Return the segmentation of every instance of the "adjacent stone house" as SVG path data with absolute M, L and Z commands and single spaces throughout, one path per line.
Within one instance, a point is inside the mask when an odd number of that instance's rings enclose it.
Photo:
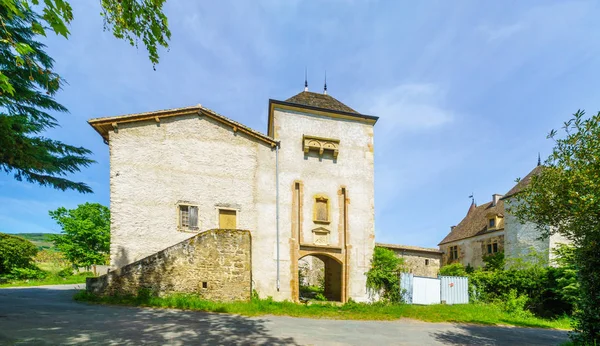
M 269 100 L 267 134 L 252 129 L 200 105 L 174 109 L 94 119 L 88 121 L 108 145 L 110 156 L 111 267 L 115 269 L 140 260 L 210 229 L 249 229 L 252 240 L 251 275 L 254 289 L 263 297 L 271 296 L 277 300 L 299 300 L 298 263 L 301 258 L 312 254 L 324 262 L 325 294 L 329 299 L 345 302 L 350 298 L 356 301 L 368 300 L 365 273 L 368 269 L 374 246 L 374 126 L 378 118 L 358 112 L 325 93 L 312 93 L 306 90 L 284 101 Z
M 507 264 L 519 259 L 527 261 L 531 259 L 531 253 L 541 258 L 543 262 L 551 264 L 554 257 L 552 250 L 560 243 L 568 243 L 568 241 L 559 235 L 554 235 L 546 239 L 539 239 L 540 235 L 533 224 L 529 223 L 522 224 L 514 216 L 507 212 L 510 206 L 514 201 L 513 197 L 530 183 L 532 177 L 540 172 L 543 167 L 539 165 L 522 179 L 504 195 L 494 194 L 490 202 L 477 206 L 473 200 L 466 215 L 457 226 L 452 226 L 449 233 L 439 244 L 439 248 L 443 252 L 442 265 L 458 262 L 466 266 L 477 268 L 484 266 L 484 257 L 500 252 L 504 252 Z
M 389 249 L 395 252 L 397 256 L 404 259 L 404 266 L 407 271 L 417 276 L 430 277 L 437 277 L 438 275 L 442 260 L 442 253 L 439 249 L 405 245 L 390 244 L 376 243 L 376 246 Z

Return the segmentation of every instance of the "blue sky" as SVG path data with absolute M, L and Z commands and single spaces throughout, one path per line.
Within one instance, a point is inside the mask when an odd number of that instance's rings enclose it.
M 310 91 L 322 91 L 323 75 L 327 69 L 328 93 L 360 112 L 380 116 L 375 132 L 376 178 L 376 241 L 434 247 L 465 215 L 473 192 L 478 203 L 489 202 L 493 193 L 504 193 L 535 166 L 538 152 L 547 157 L 553 145 L 545 136 L 581 107 L 591 114 L 600 110 L 600 41 L 599 4 L 595 1 L 362 1 L 342 0 L 320 1 L 168 1 L 166 8 L 172 32 L 170 49 L 161 53 L 161 61 L 154 72 L 143 48 L 136 49 L 104 32 L 98 2 L 73 1 L 75 19 L 71 26 L 72 38 L 48 37 L 48 52 L 56 59 L 56 69 L 69 83 L 57 98 L 71 113 L 57 115 L 62 127 L 52 130 L 48 136 L 91 149 L 97 163 L 72 178 L 89 183 L 96 193 L 87 195 L 53 190 L 14 180 L 11 175 L 0 174 L 0 232 L 60 232 L 47 212 L 61 206 L 72 208 L 87 201 L 109 204 L 108 148 L 86 122 L 90 118 L 202 104 L 255 129 L 266 132 L 268 98 L 284 100 L 303 89 L 304 67 L 308 68 Z

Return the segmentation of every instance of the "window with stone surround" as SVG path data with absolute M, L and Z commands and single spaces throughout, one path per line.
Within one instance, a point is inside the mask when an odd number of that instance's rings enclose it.
M 450 246 L 449 249 L 450 260 L 457 260 L 458 258 L 458 246 Z
M 198 217 L 198 207 L 193 205 L 180 204 L 178 205 L 179 219 L 179 229 L 185 231 L 195 231 L 199 230 Z
M 487 253 L 490 254 L 494 254 L 498 252 L 498 243 L 497 241 L 493 241 L 492 243 L 487 244 Z
M 329 200 L 326 196 L 320 195 L 315 196 L 313 215 L 313 219 L 315 223 L 330 223 L 329 214 Z

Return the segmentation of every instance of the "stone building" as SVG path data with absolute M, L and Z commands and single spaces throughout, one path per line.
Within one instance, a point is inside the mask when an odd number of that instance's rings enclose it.
M 378 118 L 358 112 L 325 93 L 313 93 L 306 90 L 284 101 L 269 100 L 267 134 L 254 130 L 200 105 L 174 109 L 94 119 L 88 121 L 109 146 L 110 158 L 111 266 L 118 269 L 210 229 L 249 229 L 252 239 L 252 287 L 263 297 L 271 296 L 277 300 L 299 300 L 298 263 L 303 256 L 313 255 L 324 262 L 325 294 L 330 300 L 346 301 L 350 298 L 356 301 L 368 300 L 365 273 L 368 269 L 374 246 L 374 163 L 373 128 Z
M 395 252 L 397 256 L 404 259 L 404 266 L 407 271 L 417 276 L 430 277 L 437 277 L 441 266 L 442 258 L 442 253 L 439 249 L 405 245 L 390 244 L 376 243 L 376 246 L 389 249 Z
M 568 243 L 568 241 L 559 235 L 553 235 L 545 239 L 540 239 L 540 235 L 533 223 L 520 223 L 516 218 L 508 212 L 511 203 L 515 203 L 513 197 L 529 184 L 532 177 L 538 174 L 544 166 L 539 165 L 535 168 L 504 195 L 494 194 L 490 202 L 477 206 L 473 200 L 467 214 L 457 226 L 452 226 L 449 234 L 440 242 L 439 247 L 443 253 L 442 260 L 442 265 L 458 262 L 466 266 L 477 268 L 484 266 L 483 258 L 503 251 L 507 265 L 519 260 L 529 261 L 536 257 L 541 259 L 543 263 L 551 264 L 554 257 L 553 250 L 559 243 Z

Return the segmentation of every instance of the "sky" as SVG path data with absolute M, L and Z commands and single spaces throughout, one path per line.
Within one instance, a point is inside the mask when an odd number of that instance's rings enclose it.
M 552 129 L 557 129 L 579 108 L 590 114 L 600 111 L 600 21 L 600 4 L 596 1 L 365 1 L 341 0 L 317 1 L 199 1 L 169 0 L 164 7 L 172 33 L 169 49 L 160 51 L 160 62 L 154 71 L 143 47 L 136 48 L 104 31 L 98 1 L 72 1 L 74 16 L 69 39 L 50 35 L 43 41 L 55 62 L 55 69 L 68 83 L 56 98 L 71 111 L 67 114 L 55 114 L 61 125 L 47 134 L 52 138 L 91 149 L 96 163 L 70 178 L 88 183 L 95 193 L 64 192 L 13 180 L 12 175 L 0 172 L 0 232 L 61 232 L 47 212 L 60 207 L 73 208 L 88 201 L 109 205 L 109 178 L 108 147 L 86 121 L 91 118 L 166 109 L 201 104 L 259 131 L 266 132 L 269 98 L 284 100 L 303 90 L 306 67 L 310 91 L 322 92 L 325 70 L 329 95 L 362 113 L 381 117 L 375 127 L 376 242 L 435 247 L 466 214 L 472 192 L 478 204 L 489 202 L 493 193 L 504 194 L 536 165 L 539 152 L 543 158 L 549 155 L 554 143 L 545 137 Z

